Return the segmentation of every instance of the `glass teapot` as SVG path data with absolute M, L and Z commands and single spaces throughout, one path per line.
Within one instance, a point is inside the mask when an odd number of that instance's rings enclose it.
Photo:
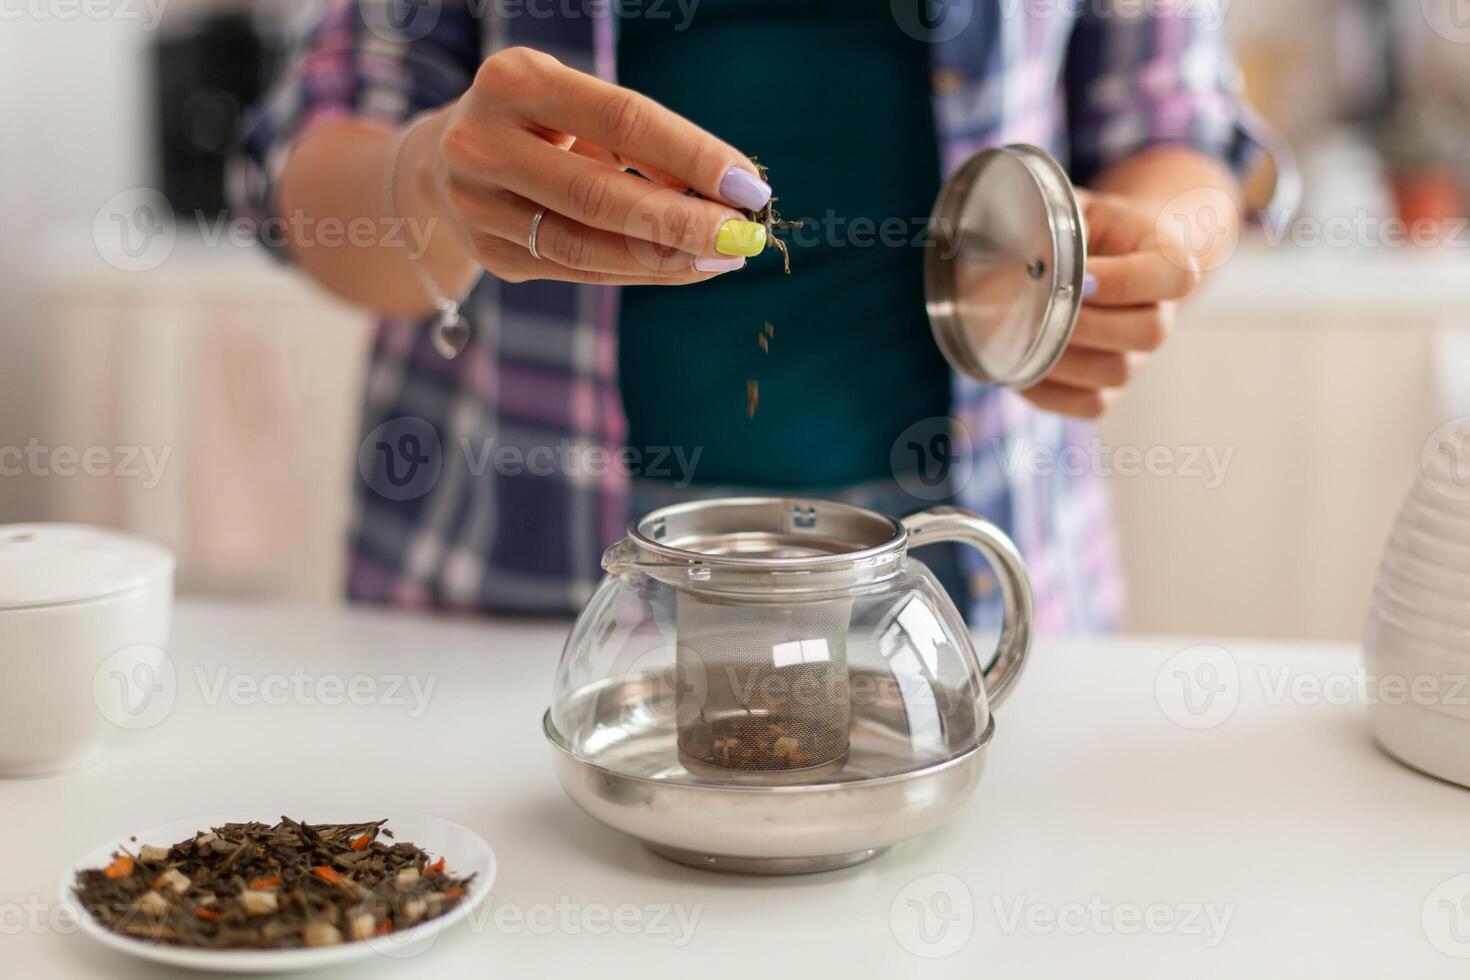
M 936 507 L 899 521 L 852 505 L 796 498 L 740 498 L 688 502 L 653 511 L 603 556 L 607 575 L 576 622 L 565 647 L 544 726 L 563 786 L 575 802 L 595 818 L 640 839 L 658 853 L 695 866 L 753 873 L 807 872 L 853 864 L 938 823 L 973 790 L 994 725 L 990 712 L 1011 691 L 1025 660 L 1031 636 L 1031 592 L 1023 562 L 1011 542 L 994 526 L 963 510 Z M 939 541 L 959 541 L 980 549 L 996 572 L 1005 613 L 997 653 L 982 667 L 962 618 L 937 579 L 909 550 Z

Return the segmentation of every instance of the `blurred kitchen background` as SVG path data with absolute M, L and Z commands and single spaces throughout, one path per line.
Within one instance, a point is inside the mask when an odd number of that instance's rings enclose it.
M 290 19 L 309 15 L 310 3 L 185 0 L 23 0 L 0 9 L 0 370 L 0 446 L 50 452 L 0 476 L 0 521 L 75 520 L 131 527 L 177 548 L 183 591 L 336 600 L 348 487 L 353 476 L 367 323 L 213 224 L 201 236 L 191 219 L 136 252 L 98 246 L 111 222 L 145 220 L 155 188 L 181 213 L 219 213 L 219 153 L 274 58 Z M 1253 103 L 1297 152 L 1304 191 L 1290 225 L 1278 213 L 1248 235 L 1103 431 L 1115 470 L 1132 470 L 1117 450 L 1169 449 L 1174 473 L 1113 476 L 1131 590 L 1131 627 L 1137 631 L 1352 639 L 1360 633 L 1377 558 L 1398 502 L 1417 471 L 1427 438 L 1443 421 L 1470 413 L 1470 167 L 1470 0 L 1232 0 L 1228 19 Z M 1405 244 L 1393 217 L 1415 223 L 1420 244 Z

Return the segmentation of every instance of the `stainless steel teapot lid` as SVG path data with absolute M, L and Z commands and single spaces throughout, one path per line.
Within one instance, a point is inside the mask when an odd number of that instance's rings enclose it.
M 1021 388 L 1035 384 L 1051 370 L 1067 345 L 1080 311 L 1086 252 L 1086 232 L 1080 206 L 1064 171 L 1050 155 L 1037 147 L 1019 144 L 980 151 L 964 163 L 944 184 L 931 220 L 931 239 L 925 266 L 927 310 L 937 344 L 953 368 L 979 381 Z

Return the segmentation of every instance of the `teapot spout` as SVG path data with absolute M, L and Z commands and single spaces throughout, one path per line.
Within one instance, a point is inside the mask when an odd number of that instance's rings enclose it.
M 617 577 L 622 575 L 633 568 L 638 564 L 638 549 L 630 539 L 624 538 L 607 548 L 602 557 L 601 564 L 602 569 L 608 574 Z

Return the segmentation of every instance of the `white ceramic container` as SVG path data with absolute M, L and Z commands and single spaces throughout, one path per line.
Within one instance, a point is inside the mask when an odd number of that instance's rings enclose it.
M 1365 636 L 1365 663 L 1371 680 L 1370 714 L 1376 739 L 1389 754 L 1420 771 L 1470 787 L 1470 419 L 1443 426 L 1426 445 L 1421 476 L 1401 508 L 1380 568 Z
M 102 528 L 64 524 L 0 525 L 0 777 L 48 775 L 82 767 L 98 757 L 112 732 L 154 724 L 166 706 L 155 699 L 160 693 L 172 699 L 172 670 L 165 651 L 171 620 L 175 559 L 168 549 L 146 540 Z

